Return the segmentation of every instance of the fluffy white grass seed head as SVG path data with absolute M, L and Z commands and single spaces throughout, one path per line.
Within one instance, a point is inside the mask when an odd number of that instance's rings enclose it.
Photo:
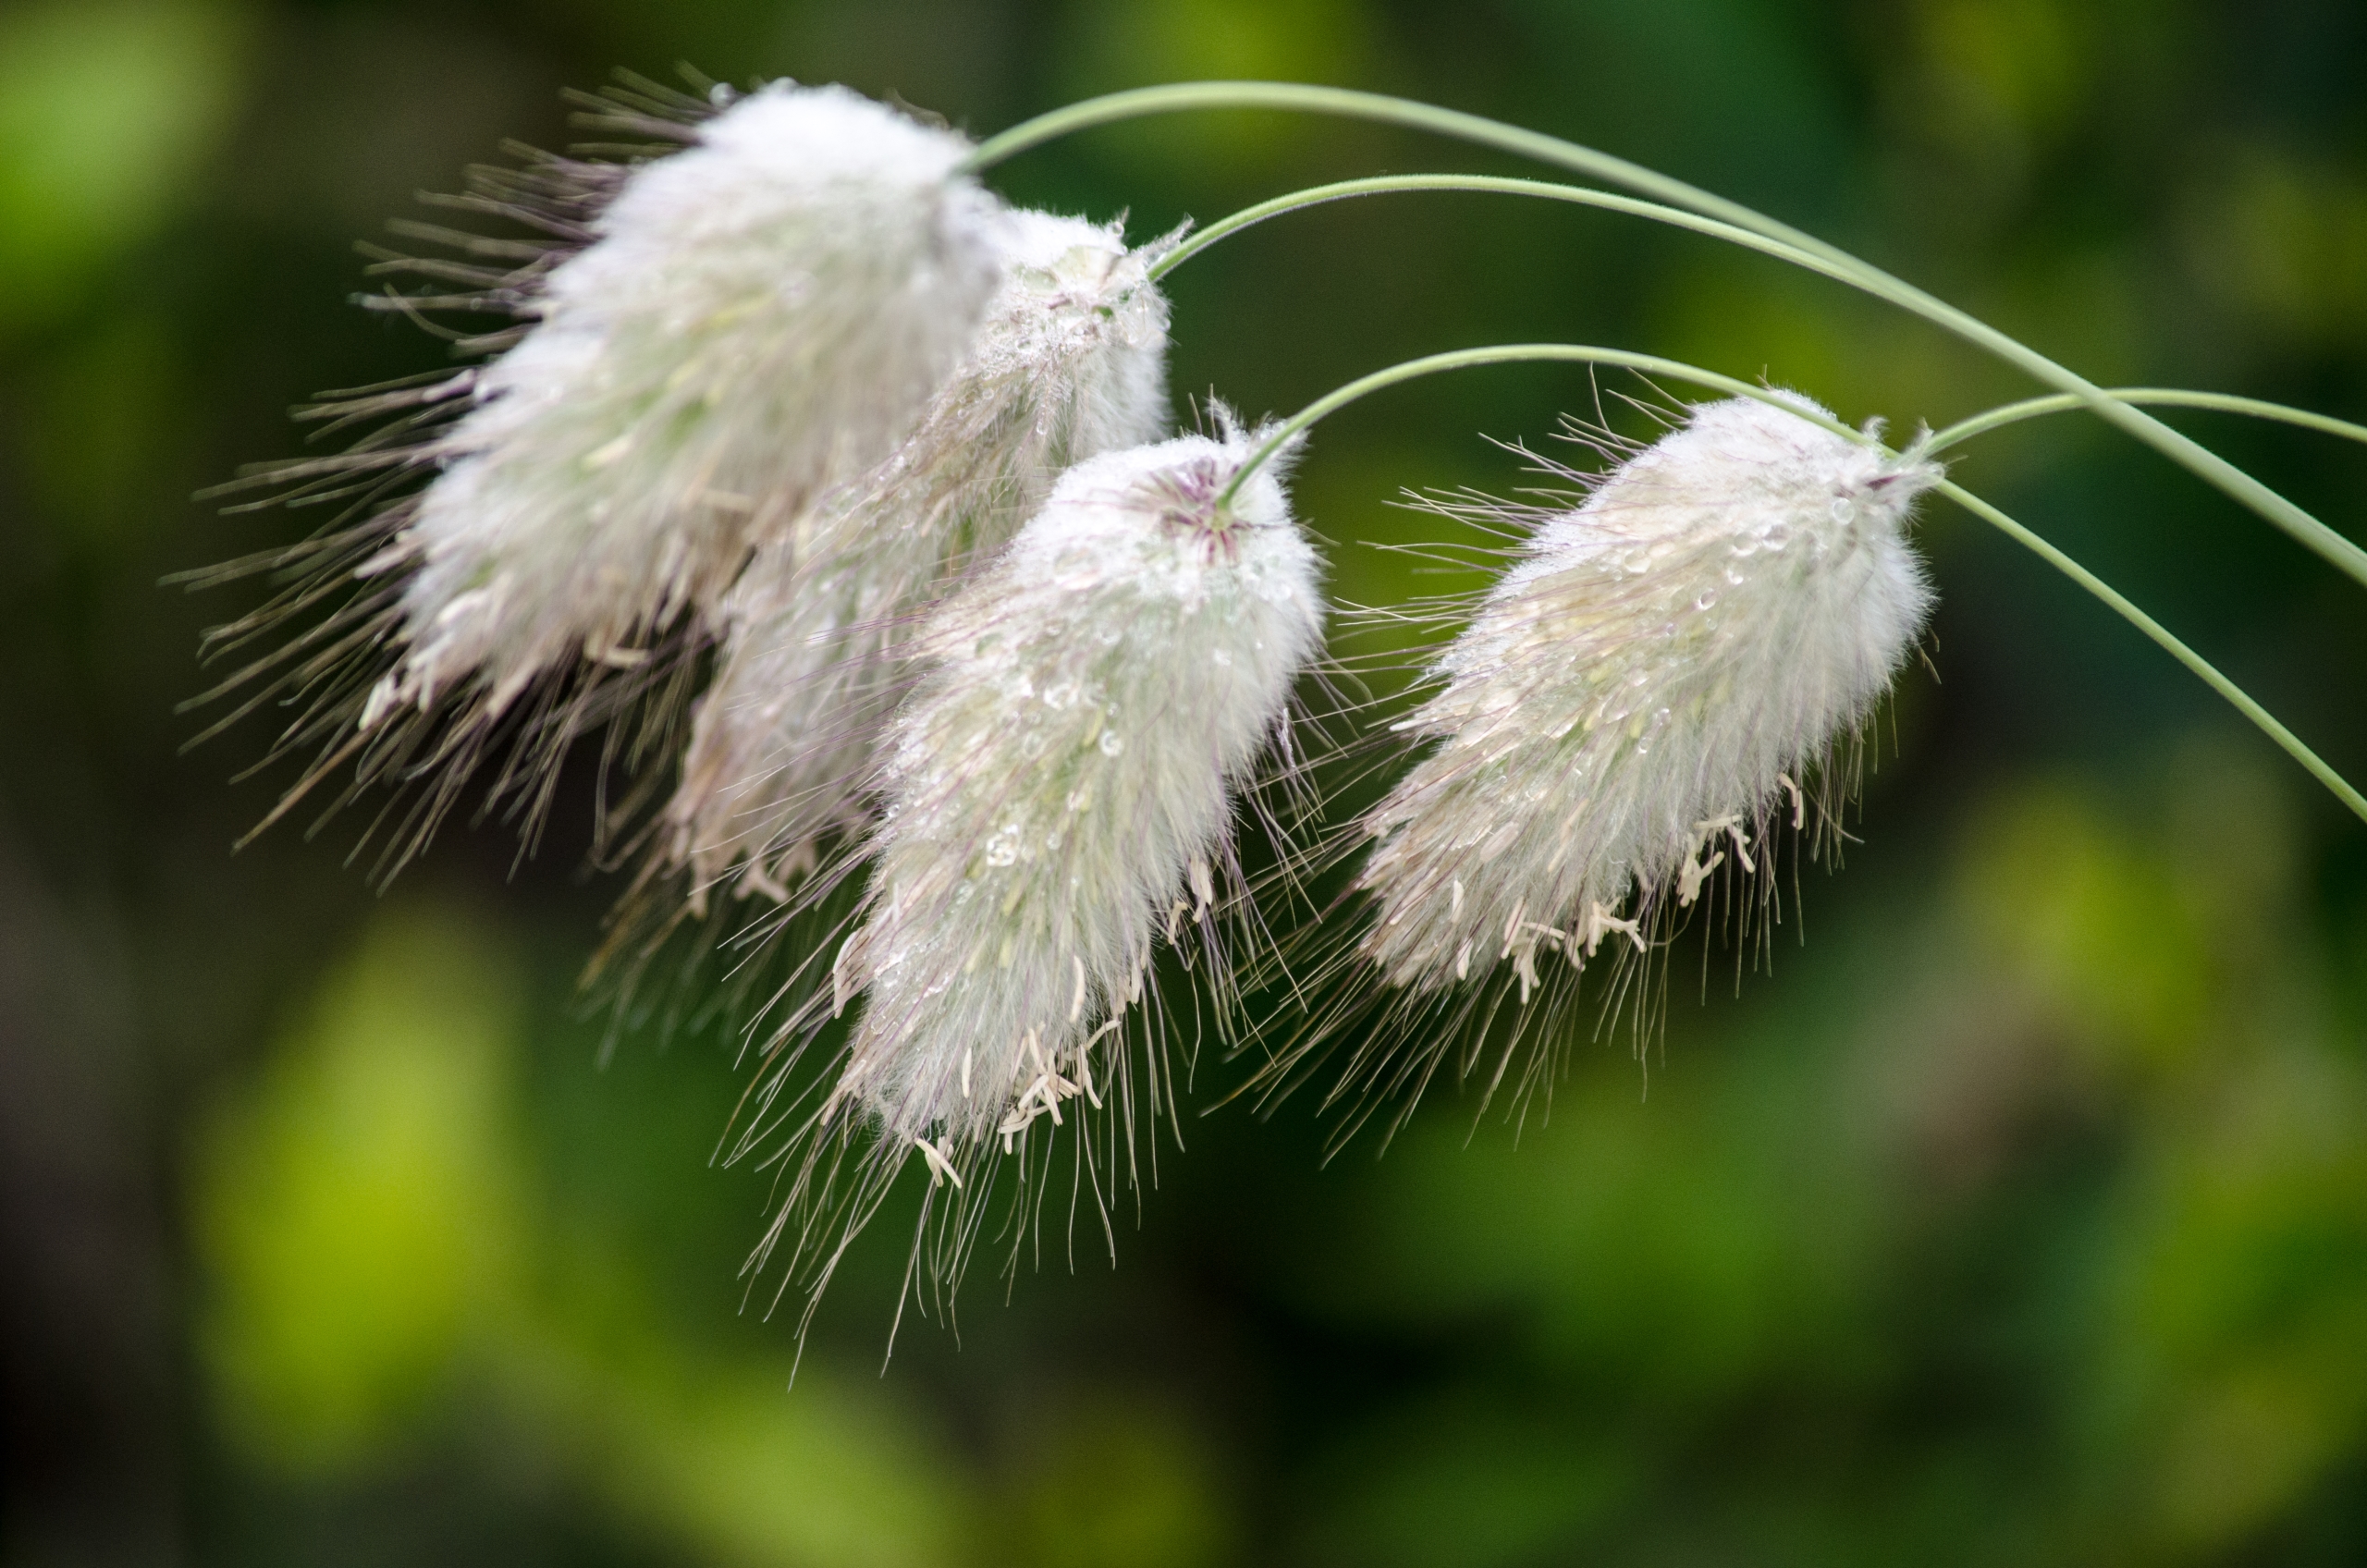
M 1146 273 L 1165 244 L 1128 251 L 1117 227 L 1038 213 L 1014 212 L 1000 239 L 1000 284 L 963 361 L 909 436 L 883 464 L 835 492 L 783 535 L 767 541 L 724 604 L 728 655 L 698 713 L 680 786 L 667 809 L 668 855 L 701 889 L 735 865 L 754 888 L 784 898 L 790 876 L 814 864 L 817 839 L 860 824 L 878 736 L 903 682 L 894 648 L 912 630 L 910 618 L 968 560 L 999 550 L 1045 499 L 1061 471 L 1091 456 L 1156 441 L 1170 427 L 1165 367 L 1169 307 Z
M 695 145 L 636 170 L 595 222 L 596 239 L 548 275 L 532 330 L 477 380 L 474 410 L 438 441 L 441 472 L 399 539 L 363 571 L 407 570 L 402 655 L 370 694 L 363 729 L 404 703 L 427 708 L 460 683 L 473 680 L 484 712 L 497 716 L 542 672 L 579 658 L 629 667 L 652 630 L 716 604 L 758 543 L 785 530 L 823 493 L 889 452 L 962 353 L 998 276 L 1000 204 L 957 168 L 969 144 L 840 88 L 776 84 L 742 99 L 700 127 Z
M 1641 949 L 1658 912 L 1695 902 L 1705 876 L 1729 857 L 1748 872 L 1771 814 L 1797 809 L 1799 780 L 1884 692 L 1927 619 L 1932 594 L 1904 533 L 1916 498 L 1943 477 L 1937 463 L 1883 455 L 1768 402 L 1740 398 L 1694 407 L 1686 423 L 1604 477 L 1577 508 L 1547 518 L 1435 668 L 1442 686 L 1398 728 L 1439 742 L 1364 820 L 1374 847 L 1357 880 L 1376 907 L 1361 949 L 1393 985 L 1433 990 L 1511 961 L 1527 996 L 1541 949 L 1581 965 L 1607 940 Z
M 1209 914 L 1224 857 L 1233 792 L 1282 722 L 1293 681 L 1319 648 L 1323 616 L 1318 557 L 1293 520 L 1273 467 L 1255 472 L 1228 506 L 1218 501 L 1259 439 L 1231 430 L 1222 441 L 1193 436 L 1098 457 L 1070 470 L 1000 558 L 933 614 L 914 644 L 927 671 L 896 717 L 888 741 L 886 815 L 874 836 L 868 921 L 838 957 L 840 998 L 865 993 L 833 1106 L 876 1119 L 885 1146 L 923 1143 L 935 1165 L 957 1168 L 1077 1095 L 1095 1101 L 1092 1052 L 1141 996 L 1156 940 Z

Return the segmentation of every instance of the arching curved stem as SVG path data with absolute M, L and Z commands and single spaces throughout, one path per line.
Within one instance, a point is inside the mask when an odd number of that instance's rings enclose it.
M 1280 81 L 1220 80 L 1166 84 L 1110 93 L 1049 111 L 985 140 L 965 163 L 972 172 L 986 170 L 1021 153 L 1084 129 L 1164 114 L 1230 109 L 1261 109 L 1314 114 L 1392 124 L 1495 149 L 1586 174 L 1681 207 L 1791 242 L 1809 239 L 1748 208 L 1636 164 L 1560 139 L 1473 115 L 1405 99 L 1347 89 Z M 1855 259 L 1834 250 L 1831 259 L 1857 266 Z M 1833 251 L 1813 241 L 1803 249 Z
M 2300 508 L 2203 447 L 2011 337 L 1842 250 L 1747 207 L 1595 149 L 1480 116 L 1401 98 L 1339 88 L 1272 81 L 1206 81 L 1137 89 L 1091 99 L 1041 115 L 987 140 L 967 159 L 967 168 L 983 171 L 1023 151 L 1085 129 L 1160 114 L 1226 109 L 1262 109 L 1317 114 L 1402 126 L 1485 146 L 1583 174 L 1783 243 L 1847 272 L 1858 285 L 2011 363 L 2047 386 L 2076 397 L 2100 417 L 2164 453 L 2266 519 L 2362 583 L 2367 583 L 2367 553 Z
M 1301 209 L 1371 195 L 1427 192 L 1467 192 L 1539 198 L 1639 216 L 1764 253 L 1855 287 L 1861 285 L 1858 273 L 1795 247 L 1724 222 L 1660 203 L 1580 186 L 1508 178 L 1457 175 L 1381 176 L 1342 181 L 1290 192 L 1238 211 L 1189 236 L 1151 265 L 1147 274 L 1154 282 L 1220 240 L 1274 217 Z
M 1147 275 L 1155 282 L 1217 242 L 1276 216 L 1319 205 L 1374 195 L 1430 192 L 1460 192 L 1509 195 L 1553 201 L 1637 216 L 1751 250 L 1857 287 L 1858 275 L 1798 249 L 1730 225 L 1659 203 L 1580 186 L 1509 178 L 1459 175 L 1379 176 L 1341 181 L 1289 192 L 1240 210 L 1192 234 L 1152 264 Z M 2367 426 L 2295 407 L 2241 396 L 2178 388 L 2103 388 L 2103 395 L 2116 401 L 2140 406 L 2182 407 L 2238 414 L 2308 429 L 2367 444 Z M 2082 410 L 2090 403 L 2079 395 L 2062 393 L 2030 398 L 1987 410 L 1943 429 L 1922 445 L 1924 452 L 1936 454 L 1975 437 L 2030 419 Z
M 1434 374 L 1493 364 L 1552 361 L 1609 365 L 1687 382 L 1772 404 L 1852 441 L 1887 452 L 1892 450 L 1870 435 L 1807 410 L 1783 394 L 1693 365 L 1658 356 L 1596 346 L 1544 343 L 1493 346 L 1431 355 L 1383 369 L 1347 384 L 1319 398 L 1277 426 L 1257 447 L 1220 496 L 1220 505 L 1228 504 L 1247 477 L 1322 418 L 1370 394 Z M 2330 790 L 2362 821 L 2367 821 L 2367 799 L 2236 683 L 2118 592 L 2052 544 L 1979 496 L 1951 482 L 1942 482 L 1937 490 L 2026 547 L 2117 613 L 2217 692 Z
M 1373 393 L 1436 374 L 1487 365 L 1522 362 L 1558 361 L 1607 365 L 1685 381 L 1773 404 L 1858 442 L 1868 438 L 1835 421 L 1819 417 L 1783 394 L 1711 371 L 1655 355 L 1596 346 L 1539 343 L 1494 346 L 1438 353 L 1388 367 L 1342 386 L 1278 424 L 1233 478 L 1220 496 L 1220 505 L 1228 505 L 1251 475 L 1319 420 Z
M 2309 429 L 2367 444 L 2367 426 L 2288 406 L 2234 395 L 2169 388 L 2108 388 L 2106 396 L 2126 403 L 2191 408 L 2238 414 Z M 2065 393 L 2007 404 L 1966 419 L 1935 434 L 1923 448 L 1933 454 L 1972 438 L 2026 420 L 2085 408 L 2084 400 Z

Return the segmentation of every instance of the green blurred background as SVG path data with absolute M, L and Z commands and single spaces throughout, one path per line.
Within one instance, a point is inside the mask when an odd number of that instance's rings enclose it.
M 615 884 L 586 874 L 588 776 L 522 865 L 504 827 L 456 826 L 383 898 L 343 859 L 359 819 L 228 851 L 285 779 L 228 780 L 264 752 L 260 723 L 184 755 L 196 633 L 261 591 L 166 592 L 158 578 L 292 537 L 288 513 L 221 517 L 188 497 L 246 461 L 296 454 L 289 404 L 442 362 L 438 342 L 346 302 L 362 280 L 351 246 L 509 138 L 564 144 L 559 89 L 686 60 L 721 79 L 840 80 L 990 130 L 1082 93 L 1164 79 L 1270 75 L 1404 92 L 1582 139 L 1708 185 L 1856 248 L 2104 381 L 2205 385 L 2367 417 L 2367 12 L 2353 0 L 1147 0 L 1110 7 L 1021 0 L 19 0 L 0 6 L 0 1305 L 7 1443 L 0 1560 L 14 1563 L 461 1564 L 2349 1563 L 2367 1562 L 2367 831 L 2105 611 L 1971 521 L 1936 506 L 1921 530 L 1943 593 L 1930 672 L 1905 677 L 1844 875 L 1811 872 L 1771 974 L 1682 973 L 1648 1079 L 1623 1042 L 1576 1038 L 1548 1120 L 1517 1130 L 1446 1087 L 1380 1159 L 1369 1137 L 1328 1166 L 1312 1100 L 1193 1118 L 1109 1267 L 1096 1237 L 965 1292 L 958 1331 L 908 1317 L 883 1377 L 902 1237 L 874 1235 L 828 1298 L 792 1391 L 793 1322 L 737 1277 L 769 1201 L 765 1176 L 708 1162 L 741 1082 L 729 1035 L 627 1036 L 607 1066 L 571 986 Z M 1616 342 L 1802 386 L 1850 417 L 1941 423 L 2028 389 L 1936 334 L 1774 263 L 1597 214 L 1441 195 L 1329 208 L 1232 239 L 1175 278 L 1174 387 L 1276 411 L 1401 356 L 1505 338 Z M 2123 439 L 2068 419 L 1984 441 L 1957 472 L 2159 612 L 2356 778 L 2367 774 L 2367 600 L 2316 559 Z M 1348 601 L 1449 586 L 1368 545 L 1450 532 L 1388 504 L 1402 487 L 1520 483 L 1483 435 L 1539 440 L 1588 393 L 1565 366 L 1466 374 L 1372 399 L 1324 426 L 1297 492 Z M 1510 168 L 1448 144 L 1324 122 L 1232 116 L 1112 129 L 1026 157 L 998 177 L 1012 196 L 1159 230 L 1316 179 L 1385 170 Z M 2297 434 L 2188 419 L 2189 428 L 2358 537 L 2367 453 Z M 1195 1091 L 1210 1107 L 1239 1074 L 1207 1057 Z

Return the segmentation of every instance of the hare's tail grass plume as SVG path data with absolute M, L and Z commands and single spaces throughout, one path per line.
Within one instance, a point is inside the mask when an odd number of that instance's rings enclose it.
M 297 579 L 274 606 L 215 636 L 222 649 L 293 628 L 286 642 L 227 685 L 254 701 L 292 700 L 300 711 L 276 745 L 313 758 L 282 811 L 337 771 L 417 789 L 392 862 L 414 852 L 500 736 L 520 737 L 494 794 L 518 797 L 536 821 L 559 754 L 620 704 L 602 689 L 663 694 L 669 719 L 688 699 L 695 676 L 668 677 L 682 654 L 709 640 L 722 598 L 756 548 L 794 533 L 815 501 L 892 451 L 965 348 L 998 278 L 1006 211 L 959 168 L 970 144 L 843 90 L 778 83 L 736 100 L 625 95 L 608 119 L 664 140 L 615 164 L 542 157 L 521 171 L 482 172 L 454 206 L 529 225 L 538 238 L 521 243 L 428 232 L 470 254 L 516 259 L 509 270 L 469 263 L 398 261 L 397 269 L 464 285 L 467 292 L 398 300 L 406 310 L 495 310 L 516 325 L 460 345 L 486 361 L 423 386 L 374 390 L 321 410 L 330 428 L 383 420 L 351 452 L 258 476 L 298 504 L 343 503 L 348 514 L 299 553 L 251 565 Z
M 1925 623 L 1932 594 L 1904 533 L 1917 497 L 1941 479 L 1937 465 L 1844 438 L 1777 403 L 1740 398 L 1693 407 L 1681 427 L 1623 459 L 1567 509 L 1484 507 L 1484 521 L 1528 523 L 1517 557 L 1437 658 L 1426 698 L 1392 729 L 1429 747 L 1353 830 L 1364 849 L 1344 909 L 1361 917 L 1355 937 L 1334 942 L 1315 991 L 1338 998 L 1269 1077 L 1280 1084 L 1329 1035 L 1359 1035 L 1341 1093 L 1414 1098 L 1444 1060 L 1498 1088 L 1523 1039 L 1559 1039 L 1568 1031 L 1527 1017 L 1540 996 L 1560 1011 L 1560 976 L 1615 959 L 1605 1000 L 1647 1021 L 1657 1006 L 1650 960 L 1679 919 L 1719 904 L 1717 872 L 1733 866 L 1723 910 L 1746 934 L 1771 910 L 1777 835 L 1832 820 L 1809 794 L 1840 777 L 1824 764 L 1885 692 Z M 1534 1053 L 1522 1084 L 1550 1076 L 1550 1053 Z
M 1205 943 L 1211 975 L 1229 973 L 1214 920 L 1240 881 L 1232 845 L 1234 802 L 1285 722 L 1292 686 L 1321 644 L 1319 562 L 1291 513 L 1274 464 L 1223 499 L 1264 433 L 1231 429 L 1220 439 L 1195 436 L 1102 455 L 1070 469 L 998 559 L 924 618 L 908 649 L 922 673 L 883 738 L 879 779 L 882 815 L 863 847 L 870 878 L 857 924 L 829 958 L 829 984 L 775 1035 L 783 1067 L 814 1035 L 847 1017 L 836 1066 L 778 1156 L 795 1163 L 791 1199 L 772 1239 L 817 1262 L 816 1286 L 899 1170 L 915 1158 L 944 1192 L 923 1257 L 933 1279 L 960 1274 L 998 1168 L 1073 1120 L 1173 1108 L 1163 1060 L 1179 1021 L 1159 1007 L 1153 966 L 1159 947 Z M 739 1146 L 754 1152 L 784 1123 L 752 1120 Z M 1136 1083 L 1128 1035 L 1138 1034 L 1147 1075 Z M 817 1214 L 836 1215 L 835 1231 L 815 1231 Z

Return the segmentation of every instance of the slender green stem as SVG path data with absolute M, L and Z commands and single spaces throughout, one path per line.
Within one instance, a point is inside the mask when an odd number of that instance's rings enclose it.
M 1220 495 L 1220 505 L 1228 505 L 1248 476 L 1323 417 L 1370 394 L 1433 374 L 1492 364 L 1551 361 L 1610 365 L 1688 382 L 1768 403 L 1861 445 L 1897 456 L 1871 435 L 1810 411 L 1783 394 L 1699 367 L 1658 356 L 1595 346 L 1546 343 L 1494 346 L 1430 355 L 1372 373 L 1327 394 L 1273 429 Z M 2063 551 L 1979 496 L 1950 482 L 1942 482 L 1937 490 L 2025 546 L 2117 613 L 2206 683 L 2318 779 L 2362 821 L 2367 821 L 2367 799 L 2248 693 L 2142 610 Z
M 974 150 L 965 166 L 980 172 L 1030 149 L 1087 129 L 1162 114 L 1226 109 L 1260 109 L 1318 114 L 1392 124 L 1437 134 L 1572 169 L 1793 244 L 1805 239 L 1746 207 L 1633 163 L 1566 141 L 1462 112 L 1387 95 L 1300 83 L 1245 80 L 1174 83 L 1111 93 L 1056 109 L 990 137 Z M 1836 251 L 1830 258 L 1852 265 L 1863 265 Z
M 1304 208 L 1370 195 L 1436 191 L 1455 191 L 1511 195 L 1551 200 L 1638 216 L 1754 250 L 1855 287 L 1859 285 L 1858 274 L 1790 245 L 1732 225 L 1659 203 L 1579 186 L 1516 178 L 1458 175 L 1415 175 L 1353 179 L 1297 190 L 1242 209 L 1189 236 L 1151 265 L 1147 275 L 1154 282 L 1219 240 L 1269 219 Z
M 2367 426 L 2285 405 L 2234 395 L 2166 388 L 2114 388 L 2106 391 L 2108 397 L 2126 403 L 2184 407 L 2240 414 L 2306 428 L 2367 444 Z M 1935 453 L 1979 435 L 2031 418 L 2076 410 L 2087 406 L 2081 398 L 2066 394 L 2038 398 L 1999 407 L 1966 419 L 1937 433 L 1924 447 L 1926 453 Z
M 1775 405 L 1855 441 L 1870 439 L 1834 420 L 1818 416 L 1784 394 L 1677 361 L 1644 353 L 1595 346 L 1542 343 L 1504 345 L 1443 352 L 1400 363 L 1350 382 L 1319 398 L 1274 428 L 1220 494 L 1219 506 L 1227 506 L 1252 474 L 1319 420 L 1370 394 L 1434 374 L 1466 368 L 1516 362 L 1558 361 L 1609 365 L 1689 382 Z
M 1159 114 L 1224 109 L 1265 109 L 1326 115 L 1391 124 L 1462 140 L 1581 173 L 1787 245 L 1848 273 L 1858 286 L 1949 331 L 2090 407 L 2099 417 L 2152 446 L 2260 514 L 2362 583 L 2367 583 L 2367 553 L 2300 508 L 2203 447 L 2011 337 L 1838 248 L 1726 199 L 1589 147 L 1462 112 L 1380 94 L 1304 84 L 1265 81 L 1208 81 L 1137 89 L 1090 99 L 1031 119 L 985 141 L 965 165 L 982 171 L 1024 151 L 1085 129 Z
M 2112 608 L 2212 688 L 2304 767 L 2362 821 L 2367 821 L 2367 799 L 2232 680 L 2124 596 L 2050 543 L 1981 498 L 1952 482 L 1943 482 L 1936 490 L 2027 547 Z
M 1856 287 L 1858 275 L 1800 250 L 1730 225 L 1662 204 L 1579 186 L 1517 178 L 1458 175 L 1411 175 L 1351 179 L 1296 190 L 1245 207 L 1192 234 L 1152 264 L 1147 274 L 1154 282 L 1219 241 L 1274 217 L 1319 205 L 1373 195 L 1444 191 L 1510 195 L 1555 201 L 1637 216 L 1748 248 Z M 2302 409 L 2241 396 L 2176 388 L 2103 388 L 2106 398 L 2133 405 L 2184 407 L 2239 414 L 2293 425 L 2367 444 L 2367 426 Z M 1997 407 L 1943 429 L 1921 446 L 1924 452 L 1933 455 L 1972 438 L 2029 419 L 2082 410 L 2090 406 L 2084 398 L 2065 392 Z

